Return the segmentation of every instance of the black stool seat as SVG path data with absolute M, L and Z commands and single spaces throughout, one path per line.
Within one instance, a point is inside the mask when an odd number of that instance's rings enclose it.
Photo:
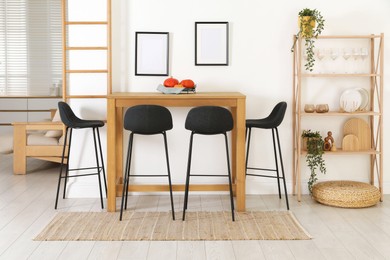
M 279 102 L 273 109 L 271 113 L 267 117 L 259 119 L 250 119 L 246 120 L 246 128 L 248 141 L 247 143 L 246 166 L 246 175 L 271 178 L 276 178 L 278 186 L 279 198 L 281 198 L 280 179 L 282 179 L 284 186 L 287 209 L 289 210 L 289 206 L 287 190 L 285 178 L 284 169 L 281 151 L 279 135 L 278 130 L 278 126 L 282 123 L 287 107 L 287 102 Z M 274 151 L 275 169 L 262 168 L 254 167 L 249 167 L 248 162 L 250 146 L 251 134 L 252 128 L 265 129 L 272 129 L 272 136 Z M 276 172 L 276 176 L 272 175 L 265 175 L 254 173 L 249 173 L 248 170 L 267 171 Z M 279 157 L 281 172 L 281 177 L 279 171 L 279 166 L 278 157 Z
M 106 124 L 102 121 L 98 120 L 83 120 L 81 119 L 77 120 L 77 119 L 67 124 L 63 123 L 66 125 L 72 128 L 79 129 L 86 128 L 101 127 L 102 127 Z
M 173 128 L 172 118 L 171 114 L 168 109 L 164 107 L 156 105 L 138 105 L 127 109 L 124 121 L 124 128 L 137 134 L 150 135 L 157 134 L 169 130 Z
M 120 216 L 119 220 L 122 220 L 123 210 L 127 209 L 128 188 L 130 177 L 168 177 L 169 188 L 171 201 L 172 217 L 174 221 L 175 219 L 174 205 L 173 198 L 171 176 L 170 171 L 166 131 L 173 128 L 172 117 L 170 111 L 165 107 L 157 105 L 137 105 L 127 109 L 124 118 L 124 129 L 131 131 L 129 138 L 127 155 L 122 194 Z M 152 174 L 144 175 L 130 174 L 131 166 L 133 140 L 135 134 L 146 135 L 162 134 L 164 141 L 167 170 L 167 174 Z
M 215 106 L 199 106 L 191 109 L 186 117 L 185 128 L 191 131 L 187 169 L 183 214 L 182 220 L 185 220 L 185 214 L 188 204 L 189 186 L 190 178 L 191 176 L 200 177 L 228 177 L 229 185 L 231 207 L 232 219 L 234 222 L 234 207 L 232 185 L 230 166 L 229 154 L 227 136 L 227 132 L 233 129 L 233 118 L 231 112 L 226 108 Z M 224 135 L 226 150 L 227 166 L 228 172 L 226 175 L 198 174 L 191 174 L 191 168 L 192 150 L 194 134 L 209 135 L 215 135 L 220 134 Z
M 214 106 L 202 106 L 200 107 L 196 107 L 190 110 L 187 116 L 185 124 L 185 128 L 198 134 L 209 135 L 220 134 L 229 131 L 233 129 L 233 120 L 230 111 L 222 107 Z
M 59 112 L 61 120 L 66 127 L 60 170 L 57 191 L 55 206 L 55 209 L 57 209 L 58 199 L 61 182 L 61 179 L 64 179 L 64 183 L 63 198 L 65 198 L 67 182 L 68 178 L 96 175 L 98 176 L 99 187 L 101 203 L 101 207 L 103 208 L 103 197 L 102 192 L 101 177 L 100 175 L 102 171 L 104 182 L 106 194 L 107 192 L 107 186 L 105 174 L 104 163 L 99 132 L 99 128 L 104 126 L 104 122 L 100 120 L 87 120 L 81 119 L 75 115 L 71 108 L 67 103 L 63 102 L 58 103 Z M 85 129 L 88 128 L 92 128 L 94 145 L 96 164 L 96 166 L 90 167 L 78 168 L 70 169 L 69 166 L 71 150 L 72 138 L 73 129 Z M 82 174 L 69 175 L 69 171 L 87 171 L 86 173 Z M 65 173 L 63 176 L 63 166 L 66 165 Z

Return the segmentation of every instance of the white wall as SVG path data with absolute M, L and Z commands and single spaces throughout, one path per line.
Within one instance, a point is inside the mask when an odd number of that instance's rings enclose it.
M 336 0 L 320 1 L 298 0 L 294 1 L 280 0 L 269 1 L 247 0 L 240 1 L 230 0 L 202 0 L 194 1 L 172 0 L 114 0 L 113 5 L 113 91 L 140 91 L 155 92 L 156 88 L 166 77 L 134 76 L 135 31 L 170 32 L 170 74 L 178 79 L 191 78 L 197 83 L 198 91 L 239 91 L 247 96 L 247 118 L 257 118 L 266 116 L 277 102 L 283 100 L 289 102 L 285 120 L 279 129 L 280 133 L 289 190 L 291 191 L 292 159 L 292 118 L 291 114 L 292 94 L 292 55 L 290 51 L 293 36 L 297 31 L 297 13 L 304 8 L 319 9 L 326 20 L 323 35 L 336 34 L 364 35 L 384 32 L 386 36 L 390 34 L 390 20 L 389 16 L 390 4 L 389 0 L 377 0 L 373 1 L 355 0 L 340 1 Z M 194 66 L 194 25 L 195 21 L 229 21 L 230 37 L 229 66 Z M 183 127 L 188 108 L 170 108 L 174 118 L 174 129 L 168 133 L 168 137 L 173 178 L 173 183 L 183 183 L 186 168 L 189 134 Z M 222 172 L 226 169 L 222 141 L 215 137 L 200 137 L 196 139 L 193 164 L 194 171 L 207 172 Z M 326 176 L 320 176 L 320 180 L 329 179 L 350 179 L 366 181 L 368 178 L 367 157 L 357 157 L 346 156 L 337 158 L 326 157 L 328 172 Z M 157 137 L 137 138 L 136 143 L 135 170 L 139 173 L 155 172 L 165 168 L 162 143 Z M 258 132 L 253 138 L 253 145 L 258 147 L 252 150 L 262 162 L 262 166 L 272 166 L 273 160 L 271 137 L 269 132 Z M 247 183 L 247 193 L 277 193 L 275 181 L 262 178 L 251 179 Z M 313 102 L 334 103 L 338 101 L 339 90 L 332 89 L 332 85 L 341 84 L 330 81 L 326 91 L 336 94 L 329 100 L 313 100 Z M 385 192 L 389 192 L 390 178 L 386 173 L 390 166 L 386 159 L 390 156 L 385 149 L 384 172 Z M 389 127 L 389 107 L 385 104 L 384 130 Z M 325 135 L 334 122 L 323 123 L 318 128 Z M 385 45 L 385 61 L 390 59 L 390 44 Z M 305 189 L 309 171 L 303 173 L 303 186 Z M 389 98 L 389 87 L 385 85 L 384 100 Z M 390 69 L 385 67 L 385 83 L 390 76 Z M 367 84 L 358 82 L 345 82 L 346 85 Z M 340 139 L 338 131 L 333 132 L 336 140 Z M 389 139 L 385 137 L 385 147 L 389 146 Z M 318 127 L 317 123 L 309 127 L 314 130 Z M 208 178 L 202 181 L 210 182 Z

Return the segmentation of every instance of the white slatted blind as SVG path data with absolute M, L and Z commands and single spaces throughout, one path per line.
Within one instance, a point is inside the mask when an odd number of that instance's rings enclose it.
M 53 83 L 58 83 L 62 78 L 62 49 L 61 0 L 0 0 L 0 94 L 5 95 L 49 95 L 49 89 Z

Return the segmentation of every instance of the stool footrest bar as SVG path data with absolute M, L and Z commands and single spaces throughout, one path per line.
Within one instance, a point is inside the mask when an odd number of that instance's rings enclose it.
M 59 178 L 66 178 L 81 177 L 86 176 L 99 175 L 98 171 L 97 173 L 92 173 L 86 174 L 74 175 L 62 176 Z
M 272 171 L 276 172 L 277 170 L 276 169 L 262 168 L 248 167 L 247 168 L 247 169 L 254 170 L 270 171 Z
M 253 176 L 262 177 L 275 178 L 279 179 L 283 179 L 283 177 L 281 176 L 278 177 L 276 176 L 263 175 L 257 174 L 248 174 L 248 173 L 245 175 Z

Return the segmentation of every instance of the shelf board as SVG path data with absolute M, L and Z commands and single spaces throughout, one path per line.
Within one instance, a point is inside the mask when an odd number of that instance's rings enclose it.
M 357 73 L 350 74 L 342 73 L 302 73 L 301 76 L 304 77 L 378 77 L 381 75 L 379 74 L 371 73 L 373 74 L 367 73 L 361 73 L 363 74 Z
M 17 95 L 0 95 L 0 99 L 20 99 L 36 99 L 34 98 L 41 99 L 55 99 L 62 98 L 62 96 L 45 96 L 41 95 L 31 96 L 25 95 L 21 96 Z
M 319 35 L 318 38 L 321 39 L 360 39 L 358 38 L 363 39 L 379 38 L 382 36 L 380 35 L 371 34 L 369 35 Z
M 0 112 L 4 113 L 8 113 L 13 112 L 11 113 L 18 112 L 24 112 L 22 113 L 31 112 L 51 112 L 51 110 L 49 109 L 38 109 L 32 110 L 24 109 L 20 109 L 18 110 L 0 110 Z
M 380 154 L 380 152 L 375 150 L 368 150 L 350 151 L 345 151 L 340 148 L 337 148 L 337 151 L 324 151 L 324 154 L 327 155 L 360 155 L 358 154 L 365 155 L 369 154 L 373 155 L 376 154 Z M 306 155 L 307 153 L 307 151 L 301 151 L 301 155 Z
M 371 34 L 369 35 L 320 35 L 316 37 L 319 39 L 366 39 L 379 38 L 382 36 L 380 35 Z M 303 39 L 302 36 L 301 39 Z M 296 37 L 295 34 L 294 36 Z
M 307 117 L 314 116 L 378 116 L 382 115 L 378 112 L 363 111 L 361 112 L 350 112 L 352 113 L 345 112 L 329 111 L 331 112 L 321 113 L 315 113 L 317 112 L 311 113 L 301 112 L 301 116 L 309 116 Z

